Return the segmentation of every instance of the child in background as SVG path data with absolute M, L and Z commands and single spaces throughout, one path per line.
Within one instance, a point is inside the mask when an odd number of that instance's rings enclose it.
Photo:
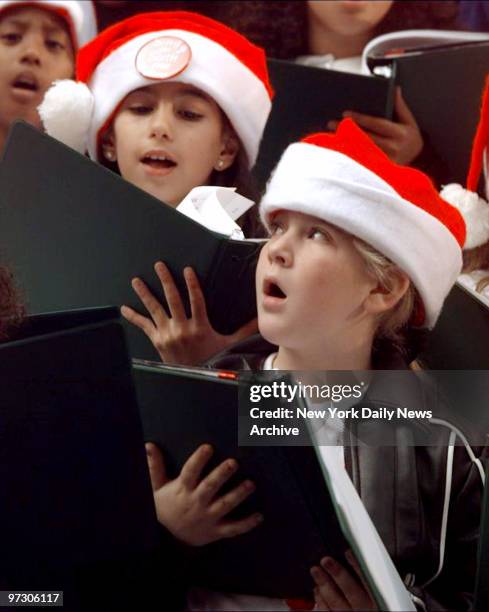
M 489 198 L 489 177 L 487 167 L 487 147 L 489 143 L 489 78 L 482 96 L 480 117 L 473 144 L 469 169 L 465 189 L 460 184 L 448 184 L 441 191 L 441 196 L 458 208 L 464 218 L 467 228 L 467 239 L 465 244 L 463 273 L 459 278 L 459 282 L 470 289 L 479 293 L 482 299 L 489 303 L 489 204 L 484 198 Z M 483 189 L 484 197 L 479 197 L 477 191 L 483 173 Z
M 462 264 L 461 248 L 465 238 L 465 226 L 459 212 L 439 197 L 430 180 L 420 172 L 393 164 L 351 120 L 344 120 L 335 134 L 315 134 L 289 147 L 276 168 L 260 206 L 261 217 L 272 235 L 261 251 L 256 277 L 258 320 L 262 339 L 233 347 L 211 363 L 215 367 L 228 369 L 333 370 L 406 369 L 416 329 L 432 329 Z M 414 598 L 428 610 L 469 610 L 475 572 L 480 500 L 480 466 L 469 458 L 464 448 L 454 446 L 451 428 L 432 424 L 433 446 L 410 446 L 406 431 L 401 424 L 396 434 L 400 447 L 348 447 L 340 434 L 337 441 L 341 452 L 337 469 L 347 468 L 387 549 Z M 150 447 L 151 471 L 159 520 L 180 539 L 195 544 L 194 533 L 206 534 L 206 518 L 213 510 L 213 504 L 193 505 L 193 525 L 185 524 L 183 509 L 201 484 L 198 474 L 190 488 L 185 486 L 183 475 L 169 483 L 161 479 L 163 460 L 155 445 Z M 346 560 L 326 558 L 312 572 L 317 610 L 375 609 L 351 555 Z M 188 603 L 191 610 L 269 610 L 312 609 L 313 604 L 196 589 L 191 590 Z M 417 405 L 434 409 L 433 396 L 418 388 Z M 397 386 L 399 406 L 407 402 L 413 389 Z M 172 502 L 168 494 L 179 487 L 186 493 Z M 448 508 L 447 521 L 441 520 Z
M 122 177 L 174 208 L 193 188 L 202 185 L 235 186 L 242 195 L 249 195 L 250 170 L 256 159 L 259 145 L 270 110 L 272 93 L 263 51 L 232 30 L 213 20 L 188 12 L 156 12 L 134 16 L 107 29 L 80 51 L 77 62 L 77 82 L 61 81 L 47 93 L 40 110 L 47 132 L 83 152 L 86 148 L 92 159 L 108 164 L 119 171 Z M 153 297 L 141 279 L 134 279 L 133 287 L 152 317 L 143 316 L 124 306 L 121 313 L 147 335 L 165 362 L 198 363 L 257 329 L 254 320 L 228 337 L 214 331 L 207 318 L 204 299 L 195 273 L 188 267 L 184 272 L 194 316 L 186 318 L 180 297 L 168 269 L 161 261 L 154 266 L 169 302 L 171 318 Z
M 74 60 L 77 49 L 96 35 L 96 23 L 94 9 L 92 2 L 74 0 L 35 0 L 29 2 L 6 0 L 0 2 L 0 86 L 2 93 L 0 97 L 0 149 L 2 148 L 11 125 L 16 119 L 22 119 L 37 127 L 42 127 L 37 108 L 47 90 L 55 80 L 71 77 L 74 70 Z
M 265 48 L 268 56 L 279 59 L 293 60 L 306 65 L 361 74 L 361 55 L 367 43 L 381 34 L 408 29 L 437 29 L 454 30 L 459 29 L 457 22 L 457 2 L 449 0 L 442 2 L 411 0 L 369 0 L 362 2 L 309 0 L 305 2 L 226 2 L 222 8 L 223 20 Z M 395 100 L 395 119 L 391 121 L 383 118 L 366 115 L 344 108 L 345 115 L 353 118 L 389 156 L 393 161 L 407 165 L 412 164 L 438 180 L 447 171 L 444 163 L 434 155 L 420 131 L 415 119 L 398 89 Z M 337 122 L 331 121 L 328 125 L 328 129 L 335 129 Z

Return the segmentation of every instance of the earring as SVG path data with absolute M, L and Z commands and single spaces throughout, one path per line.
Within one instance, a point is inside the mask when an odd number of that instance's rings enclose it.
M 217 168 L 218 170 L 222 170 L 222 169 L 224 165 L 224 160 L 220 159 L 219 159 L 217 163 Z
M 115 155 L 114 151 L 110 150 L 106 150 L 105 152 L 104 150 L 104 155 L 108 161 L 114 161 L 115 157 Z

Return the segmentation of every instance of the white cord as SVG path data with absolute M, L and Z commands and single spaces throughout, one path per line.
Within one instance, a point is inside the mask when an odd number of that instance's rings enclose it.
M 440 537 L 439 560 L 439 566 L 434 576 L 426 582 L 424 583 L 423 588 L 424 588 L 434 581 L 440 574 L 443 567 L 445 550 L 447 526 L 452 480 L 453 466 L 454 444 L 457 434 L 453 431 L 451 431 L 448 443 L 447 456 L 446 477 L 445 492 Z
M 424 612 L 427 612 L 427 609 L 425 604 L 423 600 L 416 596 L 411 593 L 410 594 L 411 598 L 414 603 L 421 607 Z
M 435 418 L 431 418 L 429 422 L 443 426 L 447 427 L 459 437 L 463 443 L 468 454 L 471 460 L 476 466 L 478 470 L 483 486 L 485 485 L 485 474 L 484 469 L 482 463 L 479 458 L 476 457 L 471 447 L 468 442 L 466 436 L 462 432 L 462 431 L 448 421 L 443 419 Z

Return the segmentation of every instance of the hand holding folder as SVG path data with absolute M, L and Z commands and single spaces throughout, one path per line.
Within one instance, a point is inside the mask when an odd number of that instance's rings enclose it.
M 177 539 L 191 546 L 202 546 L 221 539 L 233 537 L 246 533 L 261 523 L 263 517 L 259 512 L 240 519 L 229 519 L 227 515 L 231 512 L 254 491 L 254 484 L 249 480 L 245 480 L 231 490 L 222 493 L 222 488 L 238 469 L 237 461 L 228 458 L 203 478 L 202 474 L 212 455 L 212 446 L 202 444 L 187 460 L 178 476 L 172 480 L 167 476 L 162 454 L 156 445 L 149 443 L 146 447 L 148 462 L 158 519 Z
M 185 268 L 183 273 L 186 284 L 190 306 L 190 317 L 186 316 L 184 305 L 181 296 L 170 272 L 164 262 L 156 262 L 155 271 L 161 283 L 168 306 L 169 315 L 141 279 L 133 279 L 132 286 L 150 316 L 144 316 L 133 309 L 124 305 L 121 310 L 122 315 L 145 334 L 158 352 L 161 359 L 166 363 L 177 363 L 183 365 L 197 365 L 223 350 L 257 331 L 257 319 L 253 319 L 231 334 L 222 334 L 215 330 L 209 320 L 205 298 L 196 274 L 192 268 Z
M 143 279 L 161 303 L 166 303 L 160 283 L 154 283 L 153 263 L 163 259 L 171 271 L 189 314 L 189 306 L 181 271 L 188 265 L 196 271 L 204 293 L 210 322 L 219 333 L 232 334 L 256 315 L 256 299 L 254 285 L 256 256 L 259 245 L 254 241 L 234 240 L 210 230 L 127 182 L 117 175 L 27 124 L 16 123 L 11 131 L 0 168 L 0 240 L 4 262 L 8 264 L 26 297 L 29 314 L 79 308 L 126 304 L 137 310 L 138 301 L 129 283 L 136 276 Z M 128 341 L 131 357 L 156 358 L 154 349 L 139 330 L 128 328 Z
M 166 366 L 149 362 L 136 362 L 133 369 L 145 438 L 158 444 L 165 454 L 169 474 L 177 476 L 189 457 L 201 443 L 211 442 L 215 450 L 213 461 L 215 466 L 230 456 L 236 458 L 240 467 L 235 476 L 252 480 L 256 486 L 255 493 L 246 498 L 232 513 L 237 519 L 258 512 L 264 515 L 263 525 L 236 537 L 222 539 L 202 547 L 193 559 L 192 584 L 212 590 L 284 598 L 310 598 L 314 584 L 309 570 L 326 555 L 341 561 L 346 550 L 350 547 L 358 559 L 379 608 L 400 611 L 414 610 L 408 594 L 366 510 L 347 473 L 338 460 L 337 447 L 237 446 L 238 412 L 238 382 L 234 374 L 210 370 Z

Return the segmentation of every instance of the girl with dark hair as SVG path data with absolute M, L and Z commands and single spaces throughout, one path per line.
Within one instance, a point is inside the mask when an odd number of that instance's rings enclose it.
M 77 82 L 61 80 L 49 90 L 40 108 L 41 117 L 48 133 L 84 152 L 87 147 L 90 157 L 117 170 L 123 178 L 172 207 L 176 207 L 193 188 L 203 185 L 218 185 L 236 188 L 255 202 L 250 175 L 271 105 L 272 92 L 263 51 L 236 32 L 216 21 L 198 14 L 183 12 L 158 12 L 136 15 L 105 30 L 79 53 L 77 61 Z M 211 326 L 207 317 L 203 295 L 196 274 L 189 268 L 184 271 L 193 317 L 178 316 L 184 311 L 180 297 L 168 269 L 162 262 L 156 262 L 155 269 L 169 302 L 173 317 L 169 317 L 141 279 L 133 279 L 133 288 L 151 315 L 146 317 L 124 306 L 121 313 L 147 335 L 164 361 L 192 363 L 202 361 L 256 329 L 256 321 L 251 321 L 231 335 L 218 334 Z M 246 231 L 256 233 L 258 222 L 253 207 L 241 221 Z M 182 341 L 188 349 L 185 356 L 179 348 Z

